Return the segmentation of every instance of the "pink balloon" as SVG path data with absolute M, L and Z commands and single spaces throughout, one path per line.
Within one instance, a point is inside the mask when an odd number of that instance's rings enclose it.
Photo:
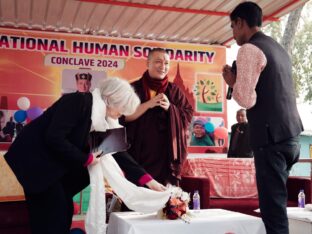
M 214 136 L 219 139 L 226 139 L 228 135 L 228 132 L 226 128 L 224 127 L 217 127 L 214 131 Z

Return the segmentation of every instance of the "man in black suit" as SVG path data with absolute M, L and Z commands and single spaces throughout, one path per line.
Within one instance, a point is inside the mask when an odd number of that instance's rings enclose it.
M 237 123 L 231 126 L 231 136 L 229 148 L 228 153 L 228 157 L 231 158 L 249 158 L 253 157 L 253 153 L 250 145 L 249 134 L 249 128 L 246 115 L 246 110 L 244 109 L 239 109 L 236 114 Z
M 249 126 L 251 144 L 254 154 L 258 194 L 261 216 L 265 225 L 267 234 L 289 234 L 286 208 L 287 204 L 287 193 L 286 182 L 292 165 L 297 162 L 300 154 L 299 135 L 303 130 L 302 122 L 298 113 L 292 77 L 292 66 L 290 58 L 287 52 L 275 41 L 261 32 L 260 29 L 262 22 L 262 10 L 255 2 L 243 2 L 236 7 L 230 15 L 233 36 L 240 48 L 236 59 L 237 71 L 236 75 L 231 71 L 231 67 L 227 65 L 223 67 L 223 75 L 224 79 L 229 86 L 233 88 L 232 96 L 241 106 L 247 109 L 247 115 Z
M 50 107 L 40 116 L 25 126 L 13 143 L 4 157 L 22 186 L 24 191 L 29 210 L 31 229 L 33 234 L 69 234 L 73 213 L 73 204 L 72 197 L 89 184 L 89 177 L 87 166 L 97 163 L 100 159 L 96 157 L 102 152 L 89 153 L 88 138 L 91 127 L 101 123 L 108 117 L 116 119 L 122 114 L 132 114 L 139 104 L 139 100 L 128 82 L 115 78 L 104 80 L 99 90 L 99 98 L 104 100 L 99 103 L 94 101 L 94 94 L 77 92 L 64 95 Z M 147 186 L 155 189 L 162 190 L 162 186 L 151 178 L 145 181 Z M 139 178 L 147 173 L 142 169 L 138 169 L 134 177 Z M 103 112 L 95 114 L 96 110 L 103 110 Z M 127 162 L 123 170 L 127 173 Z M 134 171 L 132 163 L 129 171 Z

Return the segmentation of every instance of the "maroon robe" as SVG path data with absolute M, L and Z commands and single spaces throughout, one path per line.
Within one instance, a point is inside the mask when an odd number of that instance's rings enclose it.
M 148 110 L 135 121 L 123 123 L 126 126 L 127 130 L 128 139 L 132 147 L 128 151 L 137 162 L 140 165 L 158 181 L 163 184 L 170 183 L 176 185 L 180 177 L 182 165 L 186 158 L 187 154 L 186 132 L 192 117 L 193 111 L 192 107 L 189 103 L 183 92 L 178 88 L 176 84 L 169 82 L 167 89 L 165 91 L 165 95 L 168 97 L 170 104 L 168 111 L 166 111 L 160 107 L 155 107 Z M 145 93 L 143 87 L 142 77 L 140 80 L 136 81 L 132 84 L 142 103 L 146 100 Z

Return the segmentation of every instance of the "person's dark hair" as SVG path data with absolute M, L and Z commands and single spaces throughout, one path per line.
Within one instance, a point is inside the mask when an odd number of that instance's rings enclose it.
M 3 111 L 0 110 L 0 117 L 1 119 L 4 115 Z
M 153 49 L 149 51 L 148 58 L 148 60 L 151 58 L 152 54 L 156 52 L 160 52 L 168 54 L 166 50 L 162 48 L 153 48 Z
M 256 3 L 252 2 L 244 2 L 235 7 L 235 8 L 230 15 L 230 17 L 231 21 L 235 21 L 239 18 L 244 19 L 247 23 L 249 27 L 254 27 L 256 26 L 261 27 L 262 23 L 262 10 Z

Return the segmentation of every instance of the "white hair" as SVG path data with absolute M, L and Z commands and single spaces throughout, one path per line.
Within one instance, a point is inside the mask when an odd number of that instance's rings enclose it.
M 101 96 L 104 101 L 108 107 L 111 107 L 116 108 L 121 111 L 121 114 L 125 115 L 129 115 L 133 114 L 139 105 L 140 104 L 140 100 L 136 94 L 134 90 L 128 81 L 121 79 L 117 77 L 106 78 L 103 82 L 102 81 L 99 88 Z

